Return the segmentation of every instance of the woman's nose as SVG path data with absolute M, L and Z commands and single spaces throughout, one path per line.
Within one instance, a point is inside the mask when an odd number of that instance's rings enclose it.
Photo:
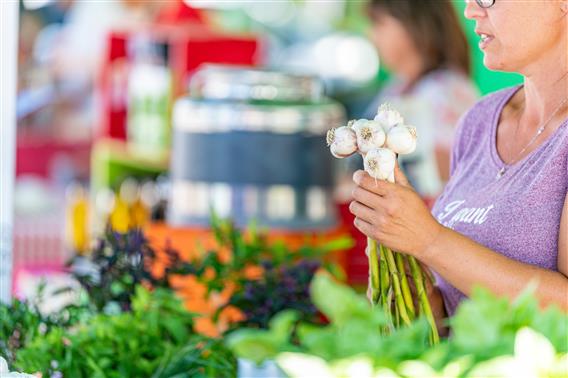
M 486 9 L 483 8 L 479 6 L 475 0 L 466 0 L 466 6 L 464 12 L 464 16 L 468 19 L 478 19 L 485 16 L 486 14 Z

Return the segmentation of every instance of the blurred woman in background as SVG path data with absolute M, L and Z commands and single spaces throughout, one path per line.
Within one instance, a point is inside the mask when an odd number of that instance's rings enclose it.
M 469 79 L 470 69 L 469 46 L 452 3 L 447 1 L 378 0 L 371 0 L 367 9 L 371 23 L 370 37 L 377 48 L 383 66 L 393 75 L 369 107 L 365 118 L 372 119 L 376 114 L 378 106 L 384 102 L 389 102 L 404 115 L 406 122 L 417 127 L 420 140 L 419 149 L 413 154 L 400 160 L 403 169 L 418 192 L 426 199 L 433 199 L 440 193 L 449 175 L 449 159 L 455 125 L 463 113 L 472 106 L 478 96 L 477 89 Z

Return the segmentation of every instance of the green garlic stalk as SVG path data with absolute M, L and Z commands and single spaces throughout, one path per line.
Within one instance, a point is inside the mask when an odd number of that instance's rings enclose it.
M 370 280 L 371 290 L 372 304 L 375 305 L 378 303 L 380 296 L 380 281 L 379 266 L 377 254 L 377 242 L 370 238 L 367 238 L 368 250 L 368 258 L 370 270 Z
M 404 296 L 402 291 L 401 284 L 401 278 L 398 270 L 396 264 L 394 255 L 392 251 L 388 248 L 384 247 L 386 259 L 389 271 L 391 275 L 395 298 L 395 307 L 398 312 L 399 319 L 406 325 L 410 325 L 411 320 L 407 312 L 406 305 L 407 300 Z M 412 296 L 407 299 L 411 300 L 412 300 Z
M 406 273 L 406 268 L 405 259 L 403 255 L 399 253 L 395 253 L 395 256 L 397 268 L 401 276 L 401 286 L 406 306 L 407 311 L 410 318 L 412 321 L 416 316 L 416 312 L 415 310 L 411 292 L 408 281 Z
M 422 313 L 423 316 L 425 316 L 431 328 L 431 341 L 434 345 L 439 343 L 439 336 L 434 317 L 431 308 L 427 294 L 426 288 L 424 283 L 422 270 L 416 260 L 413 256 L 407 256 L 410 266 L 416 289 Z

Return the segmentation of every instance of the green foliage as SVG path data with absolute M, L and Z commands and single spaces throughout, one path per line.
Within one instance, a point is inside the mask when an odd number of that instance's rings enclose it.
M 198 348 L 198 344 L 209 341 L 193 333 L 193 316 L 186 311 L 178 299 L 169 291 L 161 289 L 150 292 L 140 286 L 135 289 L 135 295 L 132 300 L 132 311 L 115 315 L 99 314 L 88 321 L 71 329 L 54 328 L 43 337 L 37 337 L 26 347 L 18 352 L 15 367 L 24 371 L 33 372 L 40 371 L 47 377 L 59 371 L 66 377 L 149 377 L 156 373 L 155 377 L 166 377 L 169 371 L 184 376 L 181 371 L 196 371 L 195 376 L 225 376 L 234 366 L 231 355 L 219 344 L 212 341 L 207 345 L 216 349 L 206 351 L 203 347 Z M 214 354 L 220 362 L 214 363 L 206 358 L 206 354 Z M 191 349 L 192 353 L 184 354 Z
M 566 353 L 568 349 L 568 315 L 553 307 L 541 311 L 533 294 L 535 289 L 528 289 L 515 300 L 511 302 L 507 299 L 494 296 L 487 289 L 477 288 L 472 293 L 471 299 L 464 301 L 459 307 L 454 317 L 450 319 L 452 337 L 449 341 L 450 348 L 443 357 L 435 364 L 439 366 L 457 357 L 464 355 L 473 355 L 473 363 L 484 361 L 497 356 L 510 355 L 514 352 L 515 337 L 519 330 L 528 327 L 540 333 L 549 340 L 557 352 Z
M 236 361 L 234 357 L 226 348 L 222 340 L 211 339 L 198 335 L 192 335 L 186 345 L 175 352 L 170 358 L 164 357 L 157 371 L 150 377 L 155 378 L 181 378 L 185 377 L 197 378 L 216 377 L 223 378 L 236 376 Z
M 270 244 L 264 235 L 252 227 L 246 236 L 230 222 L 213 216 L 212 229 L 216 236 L 219 248 L 231 250 L 229 262 L 221 261 L 217 250 L 204 251 L 199 258 L 191 261 L 183 261 L 178 252 L 166 246 L 160 257 L 166 256 L 168 263 L 164 276 L 157 278 L 151 274 L 151 268 L 158 256 L 139 229 L 123 234 L 108 229 L 87 258 L 81 257 L 72 261 L 72 272 L 83 288 L 80 304 L 69 306 L 51 317 L 42 316 L 35 305 L 17 301 L 8 306 L 0 305 L 0 351 L 16 369 L 31 372 L 41 371 L 45 376 L 62 374 L 66 377 L 222 377 L 235 375 L 235 360 L 222 341 L 207 338 L 193 333 L 193 316 L 184 309 L 169 287 L 171 275 L 192 275 L 205 284 L 210 292 L 223 290 L 228 280 L 235 282 L 237 287 L 230 304 L 248 313 L 250 319 L 242 324 L 267 328 L 271 316 L 287 308 L 295 308 L 294 325 L 298 319 L 312 321 L 318 317 L 309 296 L 308 288 L 314 273 L 325 254 L 350 247 L 352 240 L 344 238 L 321 244 L 319 248 L 308 246 L 292 251 L 282 243 Z M 270 323 L 274 330 L 270 337 L 273 348 L 268 351 L 276 353 L 289 335 L 292 324 L 275 321 Z M 263 266 L 266 274 L 258 279 L 246 278 L 240 273 L 251 265 Z M 262 297 L 257 290 L 251 298 L 245 287 L 261 289 Z M 339 275 L 339 271 L 329 264 L 324 264 Z M 211 267 L 215 274 L 204 274 Z M 152 293 L 142 286 L 153 287 Z M 259 308 L 265 314 L 257 317 Z
M 217 249 L 202 251 L 198 257 L 188 261 L 182 259 L 179 252 L 167 245 L 161 251 L 154 250 L 140 229 L 134 229 L 124 234 L 108 229 L 87 257 L 77 257 L 72 263 L 72 273 L 88 294 L 89 306 L 95 312 L 116 313 L 130 311 L 132 298 L 138 285 L 143 284 L 156 288 L 170 288 L 171 275 L 193 276 L 207 288 L 208 294 L 223 291 L 229 281 L 237 287 L 228 305 L 238 308 L 247 318 L 237 326 L 254 326 L 266 328 L 271 317 L 281 310 L 290 308 L 299 310 L 305 320 L 317 321 L 316 309 L 312 304 L 307 290 L 315 270 L 322 266 L 341 278 L 342 273 L 336 265 L 324 262 L 324 255 L 351 247 L 352 240 L 345 237 L 318 243 L 317 247 L 307 245 L 292 251 L 283 242 L 269 243 L 266 233 L 258 231 L 254 223 L 250 225 L 246 234 L 239 229 L 228 219 L 221 219 L 213 213 L 211 217 L 211 228 L 217 242 Z M 151 267 L 155 265 L 158 258 L 159 251 L 161 264 L 164 256 L 168 262 L 163 276 L 158 278 L 151 274 Z M 252 266 L 263 266 L 265 273 L 261 279 L 246 278 L 242 272 Z M 228 260 L 224 260 L 219 250 L 230 251 Z
M 313 281 L 311 287 L 311 295 L 315 305 L 319 308 L 325 316 L 329 318 L 332 323 L 340 327 L 353 318 L 360 318 L 371 323 L 377 322 L 379 324 L 384 324 L 384 316 L 379 312 L 375 312 L 371 311 L 368 301 L 363 297 L 357 294 L 350 288 L 336 283 L 329 277 L 325 275 L 318 275 Z
M 315 271 L 321 267 L 331 272 L 338 277 L 342 277 L 342 272 L 335 264 L 326 262 L 324 258 L 327 254 L 351 248 L 353 242 L 350 238 L 344 237 L 325 242 L 321 241 L 316 246 L 306 245 L 293 251 L 282 242 L 268 242 L 266 232 L 258 231 L 254 223 L 250 225 L 247 233 L 243 233 L 229 219 L 220 219 L 213 213 L 211 219 L 211 225 L 219 247 L 231 251 L 228 261 L 221 261 L 218 251 L 213 250 L 204 252 L 200 258 L 170 268 L 169 273 L 195 275 L 199 281 L 205 284 L 209 292 L 223 290 L 228 280 L 236 284 L 236 289 L 227 303 L 218 309 L 217 315 L 227 306 L 235 307 L 244 314 L 245 319 L 232 325 L 228 331 L 241 327 L 267 328 L 270 318 L 279 312 L 288 309 L 298 310 L 302 320 L 313 323 L 322 322 L 310 298 L 309 287 Z M 263 272 L 262 277 L 248 278 L 241 274 L 245 268 L 250 266 L 262 267 Z M 206 270 L 213 268 L 214 276 L 204 274 Z
M 292 310 L 285 310 L 274 317 L 271 321 L 268 329 L 245 329 L 237 331 L 228 335 L 225 340 L 227 345 L 239 356 L 253 361 L 259 364 L 265 360 L 271 358 L 280 352 L 296 350 L 290 343 L 294 326 L 299 317 L 298 313 Z
M 102 237 L 97 240 L 95 248 L 89 253 L 88 257 L 78 256 L 69 263 L 72 267 L 71 272 L 74 277 L 88 294 L 90 305 L 96 312 L 113 312 L 130 311 L 131 301 L 139 284 L 147 284 L 153 287 L 167 287 L 167 276 L 161 279 L 154 278 L 150 272 L 150 268 L 157 257 L 156 251 L 150 246 L 141 229 L 133 229 L 125 233 L 114 232 L 109 228 Z M 166 247 L 164 251 L 174 266 L 181 261 L 177 252 Z
M 267 239 L 267 233 L 259 231 L 254 223 L 250 225 L 247 234 L 238 229 L 231 220 L 218 218 L 214 212 L 211 216 L 211 227 L 216 239 L 219 248 L 230 250 L 230 257 L 228 261 L 221 261 L 217 250 L 204 251 L 200 258 L 171 268 L 168 272 L 180 274 L 193 274 L 204 281 L 210 291 L 224 289 L 227 277 L 233 277 L 241 288 L 246 279 L 236 274 L 248 266 L 260 266 L 268 263 L 274 268 L 293 266 L 295 262 L 305 260 L 315 260 L 322 261 L 327 254 L 351 248 L 353 242 L 350 238 L 344 237 L 314 246 L 305 245 L 297 250 L 291 250 L 282 242 L 270 243 Z M 206 268 L 213 268 L 215 273 L 213 279 L 203 279 Z M 338 268 L 333 264 L 324 263 L 325 268 L 340 275 Z
M 357 294 L 351 289 L 335 282 L 330 278 L 324 275 L 318 275 L 313 282 L 311 290 L 313 299 L 316 305 L 331 321 L 327 327 L 300 326 L 299 331 L 300 344 L 313 354 L 328 360 L 332 360 L 355 356 L 365 355 L 373 358 L 383 366 L 391 366 L 400 360 L 419 357 L 428 347 L 428 323 L 423 319 L 414 323 L 409 327 L 400 329 L 385 337 L 380 336 L 380 329 L 387 324 L 385 315 L 380 311 L 376 311 L 371 308 L 365 298 Z
M 14 299 L 10 305 L 0 303 L 0 355 L 6 358 L 9 363 L 13 361 L 16 351 L 30 342 L 33 338 L 46 332 L 52 325 L 39 312 L 36 307 L 28 303 Z
M 226 306 L 233 306 L 239 309 L 245 316 L 244 320 L 234 324 L 231 328 L 249 327 L 268 328 L 268 324 L 271 318 L 281 311 L 288 309 L 296 310 L 303 321 L 314 323 L 323 322 L 310 298 L 309 289 L 310 283 L 315 273 L 321 266 L 320 262 L 313 260 L 302 260 L 297 262 L 292 262 L 278 267 L 267 261 L 260 263 L 264 270 L 262 277 L 251 279 L 242 280 L 240 290 L 233 294 Z
M 39 307 L 43 299 L 43 289 L 44 285 L 41 285 L 37 295 L 37 299 L 33 301 L 25 301 L 14 299 L 8 304 L 0 303 L 0 356 L 4 357 L 10 365 L 15 359 L 16 352 L 27 345 L 34 339 L 43 335 L 55 327 L 67 327 L 77 323 L 81 320 L 86 319 L 92 315 L 81 305 L 72 305 L 68 306 L 61 311 L 50 315 L 45 315 L 40 312 Z
M 324 327 L 302 323 L 297 328 L 297 345 L 292 345 L 292 334 L 285 338 L 274 339 L 273 329 L 267 331 L 248 329 L 238 330 L 231 334 L 228 345 L 237 355 L 247 358 L 252 358 L 259 363 L 266 359 L 273 358 L 279 353 L 296 349 L 302 350 L 323 358 L 327 360 L 331 360 L 352 355 L 367 354 L 371 356 L 379 354 L 390 345 L 393 354 L 416 355 L 406 350 L 404 346 L 396 347 L 396 337 L 382 340 L 378 333 L 380 328 L 386 324 L 385 316 L 379 311 L 373 311 L 366 300 L 347 287 L 336 283 L 328 275 L 318 274 L 312 282 L 311 289 L 312 300 L 322 313 L 330 320 L 330 324 Z M 407 338 L 412 341 L 413 348 L 425 349 L 427 344 L 427 324 L 421 322 L 404 331 L 408 333 Z M 263 350 L 262 356 L 257 354 L 258 350 Z M 415 344 L 422 336 L 421 344 Z
M 382 336 L 380 330 L 386 323 L 384 314 L 380 308 L 373 309 L 363 297 L 358 295 L 351 289 L 336 283 L 326 275 L 319 275 L 312 281 L 311 292 L 313 302 L 330 320 L 330 324 L 324 327 L 305 324 L 297 325 L 297 341 L 294 345 L 292 336 L 276 339 L 271 331 L 243 329 L 233 333 L 228 344 L 237 356 L 252 359 L 259 363 L 267 359 L 277 359 L 287 366 L 282 366 L 288 373 L 312 371 L 340 376 L 351 368 L 376 370 L 385 368 L 391 376 L 466 376 L 471 372 L 486 372 L 493 368 L 503 370 L 527 358 L 522 356 L 522 350 L 530 350 L 530 340 L 539 340 L 540 349 L 551 351 L 547 355 L 554 372 L 562 363 L 562 358 L 555 362 L 554 353 L 566 353 L 568 349 L 568 315 L 553 307 L 541 312 L 531 290 L 526 291 L 513 302 L 495 296 L 483 289 L 476 289 L 471 298 L 462 303 L 454 317 L 450 320 L 452 337 L 431 348 L 428 342 L 429 327 L 426 319 L 420 318 L 409 326 L 397 329 L 387 336 Z M 298 364 L 306 364 L 304 369 L 298 368 Z

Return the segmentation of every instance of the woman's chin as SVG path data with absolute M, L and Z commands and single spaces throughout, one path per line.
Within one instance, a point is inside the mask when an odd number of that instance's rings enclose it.
M 514 72 L 512 71 L 515 71 L 506 65 L 501 59 L 497 59 L 496 57 L 489 54 L 485 53 L 483 61 L 484 66 L 488 69 L 492 71 Z

